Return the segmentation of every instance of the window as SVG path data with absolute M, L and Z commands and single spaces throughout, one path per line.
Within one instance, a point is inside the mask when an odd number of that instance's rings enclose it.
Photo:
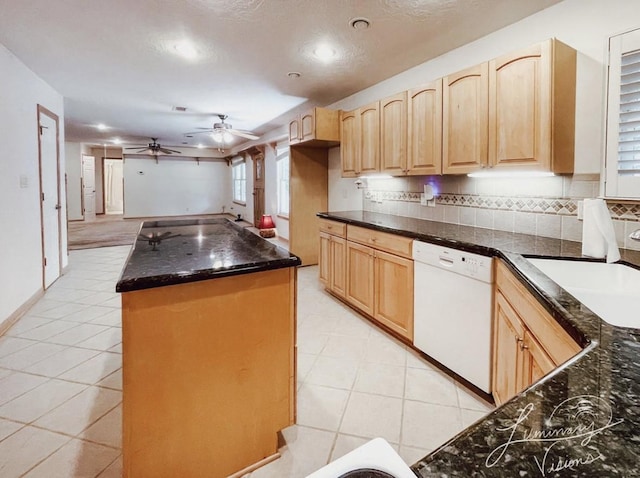
M 606 164 L 605 197 L 628 198 L 640 198 L 640 29 L 609 38 L 609 69 L 607 117 Z
M 237 203 L 246 204 L 246 162 L 243 160 L 237 162 L 233 164 L 232 168 L 233 188 L 233 201 Z
M 289 207 L 290 203 L 289 196 L 289 184 L 290 172 L 289 150 L 287 148 L 276 157 L 277 170 L 278 208 L 278 215 L 288 217 L 289 215 Z

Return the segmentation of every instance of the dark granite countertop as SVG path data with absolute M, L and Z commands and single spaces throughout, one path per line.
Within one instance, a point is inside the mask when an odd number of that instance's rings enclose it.
M 138 238 L 132 249 L 116 287 L 116 292 L 124 292 L 211 279 L 233 275 L 237 275 L 300 265 L 301 261 L 298 257 L 226 219 L 147 221 L 142 224 Z M 164 236 L 159 244 L 153 246 L 147 238 L 154 236 Z
M 397 234 L 468 251 L 502 258 L 539 301 L 584 348 L 582 352 L 412 466 L 413 471 L 421 477 L 640 477 L 640 330 L 610 326 L 527 261 L 524 256 L 581 259 L 581 243 L 574 242 L 360 211 L 341 212 L 319 213 L 320 217 Z M 622 262 L 640 269 L 640 251 L 621 250 Z M 640 314 L 630 309 L 629 314 Z

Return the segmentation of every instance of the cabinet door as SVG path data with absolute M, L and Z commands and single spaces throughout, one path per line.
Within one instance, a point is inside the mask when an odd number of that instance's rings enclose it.
M 486 166 L 488 155 L 487 149 L 488 143 L 488 66 L 486 62 L 450 76 L 443 78 L 443 172 L 453 174 L 464 174 L 478 170 Z
M 522 388 L 525 388 L 537 381 L 557 367 L 552 360 L 545 352 L 537 341 L 529 331 L 525 331 L 524 342 L 522 343 L 523 353 L 523 373 Z
M 300 122 L 298 118 L 295 119 L 289 123 L 289 143 L 291 144 L 295 144 L 299 142 L 300 142 Z
M 404 92 L 388 98 L 384 100 L 380 101 L 380 139 L 381 161 L 381 171 L 393 175 L 402 175 L 406 173 L 407 167 L 407 156 L 406 152 L 407 134 L 407 93 Z
M 331 235 L 320 231 L 319 238 L 319 255 L 318 259 L 319 269 L 319 281 L 326 287 L 330 287 L 331 259 Z
M 374 252 L 371 248 L 347 241 L 347 300 L 364 312 L 373 316 L 374 284 Z
M 489 164 L 500 167 L 550 170 L 551 136 L 551 93 L 551 43 L 548 41 L 491 61 L 489 67 Z
M 414 276 L 413 261 L 380 251 L 375 251 L 375 283 L 374 294 L 375 298 L 374 317 L 386 326 L 413 341 L 413 324 L 414 320 L 413 309 L 413 296 Z
M 345 297 L 346 293 L 346 268 L 346 240 L 335 236 L 331 236 L 331 244 L 330 283 L 330 287 L 333 292 L 341 297 Z
M 360 166 L 358 172 L 365 174 L 380 171 L 380 125 L 379 102 L 374 103 L 359 109 L 360 121 L 360 138 L 358 155 Z
M 340 149 L 342 169 L 342 177 L 354 177 L 359 174 L 358 153 L 360 129 L 359 126 L 359 120 L 360 118 L 358 110 L 342 112 L 340 116 Z
M 439 79 L 422 87 L 411 90 L 408 95 L 408 124 L 407 128 L 408 152 L 407 167 L 409 175 L 424 175 L 441 174 L 442 170 L 442 80 Z
M 523 387 L 522 371 L 523 361 L 520 345 L 524 339 L 524 329 L 517 315 L 501 293 L 497 291 L 495 295 L 494 320 L 494 336 L 492 392 L 497 405 L 504 403 L 518 393 Z
M 315 137 L 315 109 L 314 109 L 302 115 L 300 120 L 301 130 L 300 136 L 302 142 L 316 138 Z

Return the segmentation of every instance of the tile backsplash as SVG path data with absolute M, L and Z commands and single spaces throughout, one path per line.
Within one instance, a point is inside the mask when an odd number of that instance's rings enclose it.
M 541 178 L 470 178 L 463 176 L 424 176 L 383 179 L 368 178 L 363 197 L 363 210 L 386 213 L 437 221 L 578 241 L 582 240 L 582 221 L 578 219 L 578 203 L 585 198 L 598 197 L 600 185 L 598 175 L 576 175 Z M 640 243 L 628 238 L 629 234 L 640 227 L 640 203 L 625 203 L 607 202 L 612 217 L 619 246 L 629 249 L 640 250 Z M 420 205 L 420 198 L 424 184 L 431 184 L 435 193 L 435 207 Z

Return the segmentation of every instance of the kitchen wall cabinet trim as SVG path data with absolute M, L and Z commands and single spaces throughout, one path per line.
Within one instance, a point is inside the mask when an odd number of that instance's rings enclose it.
M 379 172 L 381 163 L 380 158 L 380 102 L 375 102 L 359 109 L 360 132 L 358 153 L 359 165 L 358 172 L 361 174 L 369 174 Z
M 443 174 L 466 174 L 486 167 L 488 158 L 488 64 L 485 62 L 443 78 Z
M 408 115 L 407 134 L 408 151 L 407 158 L 407 175 L 438 175 L 442 173 L 442 78 L 420 87 L 408 91 L 407 104 Z
M 489 62 L 489 163 L 490 167 L 550 171 L 558 173 L 572 173 L 574 163 L 576 63 L 576 51 L 554 38 L 523 49 L 497 58 Z

